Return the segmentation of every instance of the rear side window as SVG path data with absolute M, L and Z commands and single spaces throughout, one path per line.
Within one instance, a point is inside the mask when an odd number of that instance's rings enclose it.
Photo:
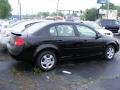
M 53 28 L 52 26 L 49 30 L 51 36 L 57 36 L 57 31 L 55 25 Z
M 75 36 L 75 33 L 72 25 L 58 25 L 56 26 L 57 30 L 58 36 Z
M 58 25 L 51 27 L 49 30 L 50 35 L 53 36 L 75 36 L 75 33 L 72 25 Z

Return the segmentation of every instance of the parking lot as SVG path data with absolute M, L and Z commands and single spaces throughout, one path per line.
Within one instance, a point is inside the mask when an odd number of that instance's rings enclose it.
M 99 56 L 90 58 L 85 58 L 85 59 L 62 61 L 54 70 L 47 72 L 42 72 L 34 65 L 29 63 L 17 62 L 11 58 L 10 57 L 7 52 L 3 52 L 1 49 L 0 56 L 0 90 L 120 90 L 120 84 L 119 86 L 120 80 L 120 52 L 117 53 L 114 59 L 115 60 L 108 61 L 102 60 Z M 120 42 L 119 36 L 115 37 L 119 39 Z

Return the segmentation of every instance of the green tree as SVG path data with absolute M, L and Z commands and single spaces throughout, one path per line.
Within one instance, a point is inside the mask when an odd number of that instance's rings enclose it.
M 118 16 L 120 17 L 120 6 L 116 6 L 116 8 L 118 12 Z
M 42 12 L 38 12 L 37 15 L 39 17 L 43 16 L 42 15 Z
M 92 9 L 87 9 L 85 12 L 85 19 L 88 20 L 93 21 L 97 19 L 98 17 L 98 10 L 95 8 L 90 8 Z
M 52 12 L 51 15 L 52 16 L 57 16 L 57 13 L 56 12 Z M 63 16 L 65 15 L 61 12 L 58 12 L 58 16 Z
M 46 17 L 50 15 L 50 13 L 48 12 L 42 12 L 42 16 Z
M 56 12 L 54 12 L 50 15 L 52 16 L 56 16 L 57 15 Z
M 85 20 L 85 15 L 81 15 L 80 18 L 81 20 Z
M 73 13 L 72 15 L 76 17 L 78 16 L 77 13 Z
M 64 15 L 61 11 L 60 13 L 59 11 L 58 16 L 62 16 L 63 18 Z
M 11 9 L 12 11 L 11 6 L 8 1 L 9 0 L 0 0 L 0 18 L 3 19 L 8 18 L 11 14 Z

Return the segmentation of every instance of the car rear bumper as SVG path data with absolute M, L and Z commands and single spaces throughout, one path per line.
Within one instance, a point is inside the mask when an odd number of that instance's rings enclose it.
M 31 56 L 33 55 L 29 55 L 22 52 L 18 55 L 13 55 L 13 54 L 9 52 L 10 56 L 17 61 L 33 61 L 35 59 Z
M 11 57 L 17 60 L 18 61 L 22 61 L 33 60 L 33 51 L 30 50 L 32 49 L 21 47 L 14 47 L 12 46 L 8 43 L 7 45 L 8 51 Z
M 7 46 L 9 53 L 15 56 L 18 56 L 22 51 L 23 47 L 16 47 L 12 46 L 8 43 L 7 42 Z

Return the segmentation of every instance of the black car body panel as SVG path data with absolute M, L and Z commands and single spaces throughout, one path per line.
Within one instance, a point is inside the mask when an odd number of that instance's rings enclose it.
M 11 56 L 16 59 L 19 60 L 32 60 L 30 59 L 34 60 L 37 56 L 37 54 L 44 50 L 51 50 L 55 51 L 55 54 L 58 54 L 59 57 L 57 58 L 74 57 L 81 57 L 94 55 L 102 53 L 104 53 L 104 52 L 106 45 L 110 44 L 114 44 L 116 48 L 116 53 L 119 49 L 119 45 L 115 39 L 109 37 L 103 36 L 99 33 L 90 27 L 89 27 L 84 24 L 69 22 L 52 22 L 50 23 L 43 26 L 45 27 L 43 27 L 31 34 L 32 33 L 27 33 L 21 32 L 21 35 L 17 34 L 11 34 L 11 38 L 8 44 L 7 43 L 8 50 Z M 75 33 L 74 36 L 59 36 L 59 33 L 63 33 L 62 32 L 56 33 L 58 34 L 52 32 L 54 35 L 52 35 L 50 34 L 50 30 L 53 26 L 54 27 L 54 31 L 58 31 L 58 28 L 59 25 L 63 25 L 61 27 L 68 27 L 68 29 L 72 31 L 73 30 L 74 32 Z M 79 33 L 77 27 L 76 29 L 76 25 L 80 25 L 84 26 L 88 28 L 96 34 L 95 37 L 82 37 Z M 25 40 L 23 41 L 25 41 L 24 45 L 18 46 L 15 45 L 15 39 L 18 38 Z M 69 32 L 69 33 L 73 33 L 73 32 Z M 68 32 L 66 32 L 67 33 L 68 35 Z M 38 22 L 37 24 L 39 24 Z M 59 26 L 59 28 L 61 30 L 60 28 Z

